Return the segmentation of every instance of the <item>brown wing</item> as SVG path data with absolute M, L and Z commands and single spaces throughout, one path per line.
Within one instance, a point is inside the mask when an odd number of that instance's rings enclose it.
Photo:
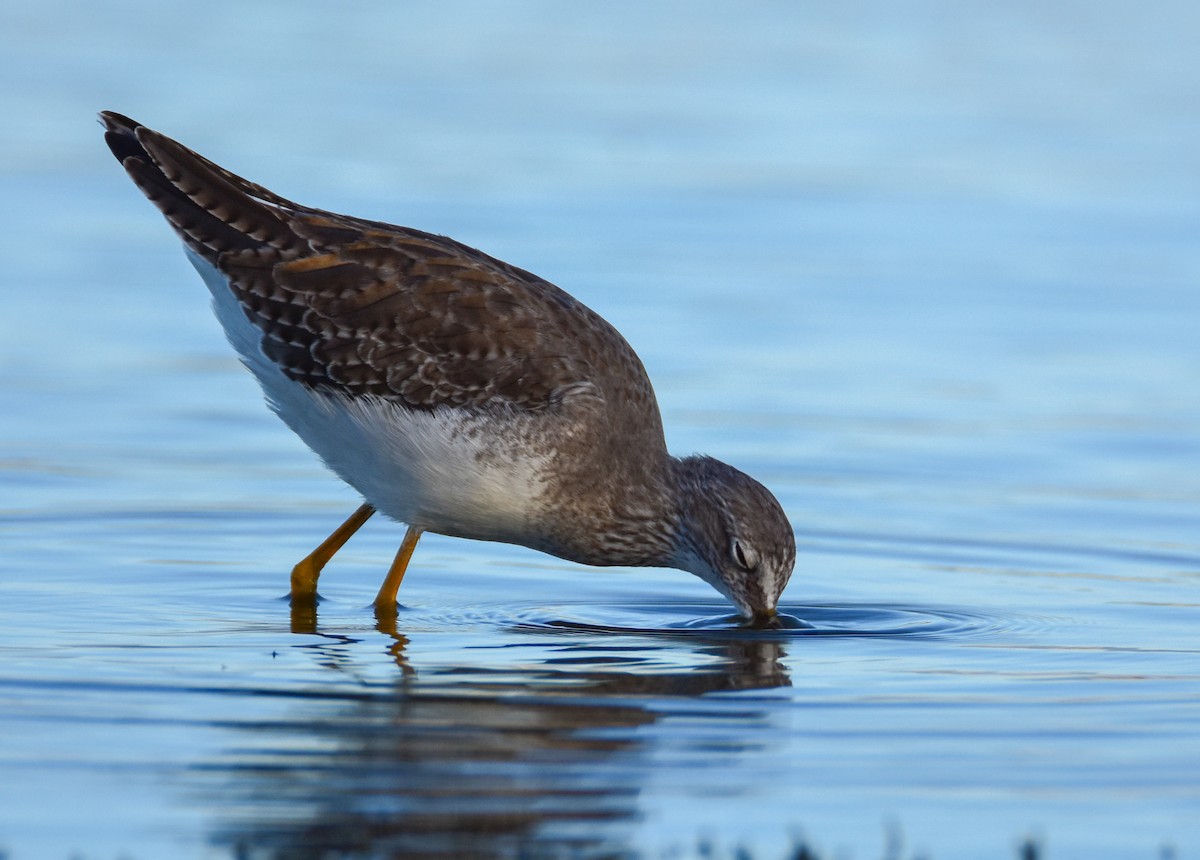
M 248 316 L 263 333 L 262 349 L 291 378 L 307 386 L 393 398 L 413 407 L 506 405 L 537 410 L 573 394 L 588 394 L 618 403 L 654 399 L 640 361 L 622 337 L 600 317 L 553 284 L 452 240 L 406 228 L 343 216 L 295 204 L 225 170 L 174 141 L 118 114 L 101 113 L 109 146 L 144 193 L 156 204 L 189 248 L 225 274 Z

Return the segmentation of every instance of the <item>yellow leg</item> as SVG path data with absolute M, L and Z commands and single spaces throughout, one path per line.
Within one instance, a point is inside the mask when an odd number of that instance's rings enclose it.
M 370 504 L 363 504 L 355 512 L 309 555 L 294 566 L 291 575 L 291 596 L 293 600 L 315 601 L 317 581 L 323 567 L 347 541 L 376 511 Z
M 393 608 L 396 604 L 396 596 L 407 567 L 422 532 L 421 528 L 414 526 L 410 526 L 375 600 L 376 610 Z

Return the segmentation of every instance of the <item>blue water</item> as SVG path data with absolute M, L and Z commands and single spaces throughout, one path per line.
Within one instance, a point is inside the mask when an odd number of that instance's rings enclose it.
M 802 842 L 824 857 L 1010 858 L 1029 839 L 1050 858 L 1196 857 L 1200 852 L 1200 85 L 1194 4 L 1070 3 L 747 4 L 363 3 L 342 8 L 132 1 L 87 5 L 47 2 L 0 14 L 0 230 L 5 238 L 0 385 L 0 851 L 10 858 L 692 856 L 699 840 L 775 858 Z M 782 609 L 797 622 L 779 631 L 742 631 L 704 583 L 677 571 L 585 569 L 519 548 L 426 536 L 406 581 L 396 625 L 377 625 L 368 607 L 403 529 L 373 520 L 326 569 L 317 617 L 291 614 L 284 596 L 289 568 L 358 504 L 268 412 L 226 345 L 175 239 L 110 158 L 93 115 L 104 107 L 133 115 L 287 197 L 448 234 L 556 281 L 614 322 L 640 352 L 655 382 L 673 450 L 707 452 L 740 465 L 776 490 L 796 529 L 800 557 Z

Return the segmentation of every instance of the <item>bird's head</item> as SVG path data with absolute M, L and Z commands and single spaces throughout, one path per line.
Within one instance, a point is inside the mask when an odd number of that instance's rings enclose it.
M 701 577 L 729 599 L 744 617 L 761 623 L 774 616 L 778 600 L 791 575 L 795 559 L 795 540 L 791 526 L 775 496 L 757 481 L 733 467 L 713 458 L 697 456 L 674 461 L 675 476 L 678 483 L 681 524 L 672 565 Z

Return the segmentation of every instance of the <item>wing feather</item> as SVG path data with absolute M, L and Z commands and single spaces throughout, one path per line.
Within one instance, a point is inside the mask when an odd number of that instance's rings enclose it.
M 222 272 L 245 312 L 262 333 L 262 351 L 292 380 L 315 389 L 388 398 L 415 409 L 430 410 L 446 407 L 544 409 L 576 396 L 654 400 L 643 366 L 623 338 L 602 318 L 551 283 L 453 240 L 420 231 L 300 206 L 228 171 L 169 138 L 115 113 L 101 114 L 110 148 L 148 198 L 154 202 L 185 243 Z M 625 365 L 606 370 L 598 363 Z

